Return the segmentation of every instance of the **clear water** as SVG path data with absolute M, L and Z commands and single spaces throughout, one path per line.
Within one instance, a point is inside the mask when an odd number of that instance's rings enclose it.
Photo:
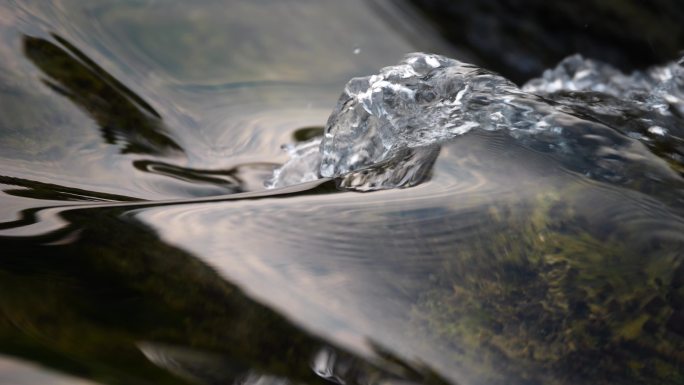
M 652 182 L 657 174 L 660 182 L 667 183 L 666 193 L 682 181 L 677 171 L 684 160 L 680 144 L 682 136 L 681 117 L 684 112 L 684 70 L 678 62 L 626 75 L 607 64 L 584 59 L 579 54 L 565 59 L 555 69 L 547 70 L 541 78 L 531 80 L 520 88 L 503 77 L 474 65 L 434 54 L 415 53 L 407 55 L 398 65 L 383 68 L 378 75 L 355 78 L 348 82 L 320 137 L 287 147 L 291 160 L 275 171 L 268 187 L 286 186 L 326 177 L 343 178 L 342 187 L 364 191 L 411 186 L 423 182 L 441 145 L 473 131 L 504 131 L 525 146 L 546 152 L 560 160 L 565 167 L 591 178 L 613 183 L 630 183 L 648 173 Z M 675 145 L 671 152 L 653 155 L 647 147 L 655 148 L 655 143 Z M 629 124 L 614 122 L 615 118 L 630 119 Z M 663 157 L 672 164 L 663 163 Z
M 442 90 L 418 105 L 416 99 L 370 98 L 367 106 L 347 114 L 334 108 L 349 79 L 371 75 L 414 51 L 438 51 L 468 61 L 467 53 L 448 47 L 421 16 L 398 3 L 350 1 L 193 1 L 56 1 L 5 1 L 0 7 L 0 383 L 174 384 L 397 383 L 446 384 L 684 384 L 684 240 L 680 77 L 678 64 L 671 63 L 628 75 L 594 61 L 572 57 L 520 87 L 484 69 L 453 61 L 395 81 L 425 91 Z M 354 119 L 376 122 L 357 132 L 348 132 Z M 364 94 L 366 84 L 350 94 Z

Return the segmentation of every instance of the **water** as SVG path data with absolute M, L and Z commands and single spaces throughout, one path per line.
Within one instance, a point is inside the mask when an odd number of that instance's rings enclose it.
M 555 69 L 546 71 L 542 78 L 532 80 L 520 88 L 503 77 L 473 65 L 438 55 L 415 53 L 406 56 L 398 65 L 383 68 L 378 75 L 356 78 L 349 81 L 328 121 L 322 138 L 309 140 L 289 149 L 291 160 L 275 172 L 269 186 L 275 187 L 315 180 L 316 176 L 344 178 L 343 188 L 370 189 L 405 187 L 422 183 L 438 151 L 438 145 L 475 130 L 495 131 L 502 130 L 531 148 L 551 154 L 559 159 L 565 167 L 594 179 L 626 184 L 646 173 L 677 186 L 681 178 L 676 172 L 684 159 L 676 144 L 681 141 L 680 117 L 684 111 L 684 71 L 678 62 L 653 68 L 648 72 L 637 71 L 628 76 L 606 64 L 583 59 L 579 54 L 566 59 Z M 676 147 L 668 154 L 673 170 L 642 145 L 654 142 L 673 143 Z M 628 115 L 632 119 L 629 124 L 615 122 L 609 118 Z M 601 98 L 587 103 L 588 98 Z M 630 175 L 630 168 L 639 175 Z M 663 126 L 671 127 L 672 134 Z
M 684 383 L 684 230 L 682 190 L 681 79 L 676 61 L 628 75 L 594 60 L 572 57 L 520 87 L 497 74 L 441 56 L 414 56 L 415 71 L 434 74 L 424 85 L 415 73 L 377 84 L 382 91 L 404 86 L 434 93 L 434 98 L 374 98 L 364 84 L 341 96 L 369 103 L 348 113 L 339 108 L 325 124 L 349 79 L 370 75 L 417 50 L 441 52 L 468 62 L 468 54 L 445 43 L 426 20 L 401 3 L 268 1 L 220 2 L 101 1 L 92 3 L 65 1 L 9 1 L 0 5 L 0 184 L 0 383 L 175 384 L 397 383 L 446 384 L 599 384 Z M 354 118 L 367 123 L 366 130 L 348 132 Z

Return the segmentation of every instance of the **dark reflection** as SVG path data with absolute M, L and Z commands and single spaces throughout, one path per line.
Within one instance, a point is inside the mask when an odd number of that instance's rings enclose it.
M 193 184 L 193 186 L 208 185 L 223 189 L 225 194 L 232 193 L 239 193 L 254 190 L 256 186 L 250 186 L 248 179 L 253 179 L 257 181 L 262 181 L 269 177 L 277 164 L 273 163 L 258 163 L 244 164 L 225 170 L 205 170 L 180 167 L 169 163 L 149 160 L 139 160 L 133 162 L 133 166 L 137 169 L 141 171 L 173 178 L 185 182 Z M 262 183 L 259 187 L 263 187 Z
M 48 77 L 43 82 L 56 92 L 68 98 L 88 113 L 100 126 L 103 138 L 107 144 L 121 145 L 121 153 L 166 154 L 182 151 L 181 147 L 167 134 L 161 116 L 147 103 L 63 38 L 53 34 L 56 43 L 36 37 L 24 36 L 24 54 Z
M 42 210 L 47 209 L 44 207 L 40 207 L 36 208 L 30 208 L 24 209 L 17 213 L 20 218 L 12 221 L 0 222 L 0 230 L 20 228 L 26 226 L 34 224 L 38 222 L 38 215 Z
M 256 376 L 311 384 L 332 382 L 352 384 L 383 378 L 387 380 L 403 378 L 426 383 L 440 384 L 446 382 L 427 368 L 416 368 L 398 358 L 386 359 L 389 368 L 384 369 L 337 348 L 302 330 L 277 313 L 245 296 L 238 288 L 224 280 L 212 268 L 185 252 L 162 242 L 153 231 L 119 209 L 69 210 L 63 217 L 72 224 L 56 232 L 28 239 L 0 238 L 3 254 L 0 260 L 0 352 L 32 361 L 72 374 L 108 384 L 180 384 L 186 379 L 208 384 L 230 383 Z M 334 352 L 335 359 L 322 366 L 315 359 L 325 352 Z
M 147 103 L 63 38 L 53 35 L 56 42 L 24 35 L 24 54 L 48 77 L 44 81 L 51 89 L 67 97 L 87 112 L 98 123 L 105 143 L 121 146 L 121 154 L 131 153 L 154 155 L 170 155 L 183 152 L 182 148 L 170 137 L 159 113 Z M 172 197 L 196 197 L 229 194 L 264 189 L 264 182 L 271 176 L 275 163 L 251 163 L 218 170 L 189 168 L 155 160 L 136 160 L 132 164 L 137 170 L 170 178 L 173 182 L 154 183 L 153 190 L 162 192 Z M 7 190 L 8 194 L 32 198 L 58 200 L 100 200 L 121 201 L 140 200 L 136 198 L 95 192 L 30 181 L 24 181 L 19 184 L 26 189 Z M 8 184 L 18 184 L 14 177 Z
M 292 136 L 295 142 L 302 142 L 323 136 L 324 132 L 324 127 L 316 126 L 318 127 L 307 127 L 301 128 L 295 131 Z
M 625 70 L 661 63 L 678 56 L 684 42 L 684 10 L 679 0 L 643 1 L 604 1 L 584 0 L 560 3 L 537 0 L 496 0 L 474 1 L 428 0 L 409 0 L 425 13 L 443 35 L 457 47 L 470 49 L 477 63 L 496 71 L 517 82 L 522 82 L 553 66 L 564 57 L 577 53 L 613 64 Z
M 139 201 L 139 199 L 121 195 L 98 192 L 46 183 L 19 178 L 0 175 L 0 184 L 15 186 L 20 187 L 14 189 L 10 188 L 1 190 L 6 194 L 10 195 L 43 200 L 83 201 Z

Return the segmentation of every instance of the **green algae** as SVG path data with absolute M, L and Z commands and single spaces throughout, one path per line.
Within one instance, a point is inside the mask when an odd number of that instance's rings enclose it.
M 676 248 L 654 247 L 650 251 L 630 245 L 620 224 L 612 224 L 601 229 L 578 212 L 577 191 L 544 191 L 533 198 L 510 205 L 498 203 L 489 207 L 489 219 L 497 230 L 459 251 L 446 263 L 436 285 L 424 291 L 411 313 L 414 324 L 425 334 L 452 353 L 454 361 L 472 369 L 483 383 L 539 383 L 558 384 L 581 383 L 608 384 L 684 383 L 684 334 L 677 321 L 680 314 L 683 266 Z

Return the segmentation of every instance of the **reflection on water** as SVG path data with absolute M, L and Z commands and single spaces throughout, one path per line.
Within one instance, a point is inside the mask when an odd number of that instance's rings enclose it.
M 192 7 L 182 3 L 100 1 L 88 4 L 78 1 L 13 1 L 2 6 L 3 66 L 2 76 L 4 113 L 0 118 L 3 131 L 0 143 L 4 175 L 54 184 L 143 199 L 163 199 L 214 195 L 235 192 L 233 186 L 207 184 L 200 186 L 182 179 L 145 174 L 147 169 L 131 168 L 133 161 L 161 162 L 187 169 L 215 171 L 239 168 L 244 164 L 281 162 L 286 157 L 279 147 L 290 140 L 291 133 L 303 127 L 321 126 L 343 81 L 382 66 L 386 57 L 398 57 L 413 48 L 386 25 L 377 23 L 372 8 L 363 3 L 312 2 L 305 5 L 297 2 L 233 2 L 207 1 Z M 331 25 L 329 15 L 347 16 L 348 23 Z M 361 45 L 370 51 L 363 55 L 353 55 L 353 45 Z
M 119 82 L 67 41 L 55 34 L 54 38 L 63 48 L 46 40 L 27 36 L 24 39 L 24 49 L 26 57 L 34 63 L 48 78 L 44 82 L 50 89 L 68 98 L 87 112 L 102 130 L 103 140 L 108 144 L 114 145 L 121 141 L 121 153 L 163 154 L 169 151 L 183 151 L 177 144 L 165 134 L 160 115 L 142 99 Z
M 221 371 L 222 381 L 232 382 L 250 371 L 312 383 L 318 380 L 309 367 L 309 361 L 325 343 L 294 326 L 281 316 L 249 299 L 237 288 L 224 280 L 212 269 L 189 254 L 161 242 L 149 228 L 140 225 L 123 210 L 100 210 L 93 216 L 89 210 L 63 213 L 71 225 L 36 239 L 3 241 L 10 253 L 2 262 L 2 338 L 6 352 L 56 367 L 67 372 L 100 379 L 114 376 L 114 383 L 173 383 L 181 382 L 155 365 L 159 362 L 147 360 L 154 346 L 155 355 L 165 354 L 184 367 L 182 349 L 197 350 L 200 355 L 186 354 L 190 368 L 202 364 L 207 366 L 206 372 L 195 376 L 212 376 Z M 203 353 L 213 358 L 203 360 Z
M 360 193 L 337 190 L 346 180 L 320 180 L 283 189 L 265 190 L 264 183 L 287 157 L 280 145 L 316 139 L 346 80 L 373 73 L 411 51 L 432 49 L 464 59 L 459 45 L 447 45 L 415 9 L 402 2 L 356 1 L 158 1 L 11 1 L 0 4 L 0 248 L 0 383 L 203 384 L 367 384 L 390 383 L 455 384 L 601 384 L 684 383 L 684 223 L 677 185 L 630 169 L 631 180 L 623 186 L 578 175 L 567 156 L 536 151 L 504 133 L 473 132 L 430 152 L 429 181 L 407 189 Z M 678 172 L 681 137 L 669 143 L 655 141 L 648 147 Z M 619 127 L 622 117 L 596 115 L 594 119 Z M 577 114 L 583 107 L 558 99 Z

